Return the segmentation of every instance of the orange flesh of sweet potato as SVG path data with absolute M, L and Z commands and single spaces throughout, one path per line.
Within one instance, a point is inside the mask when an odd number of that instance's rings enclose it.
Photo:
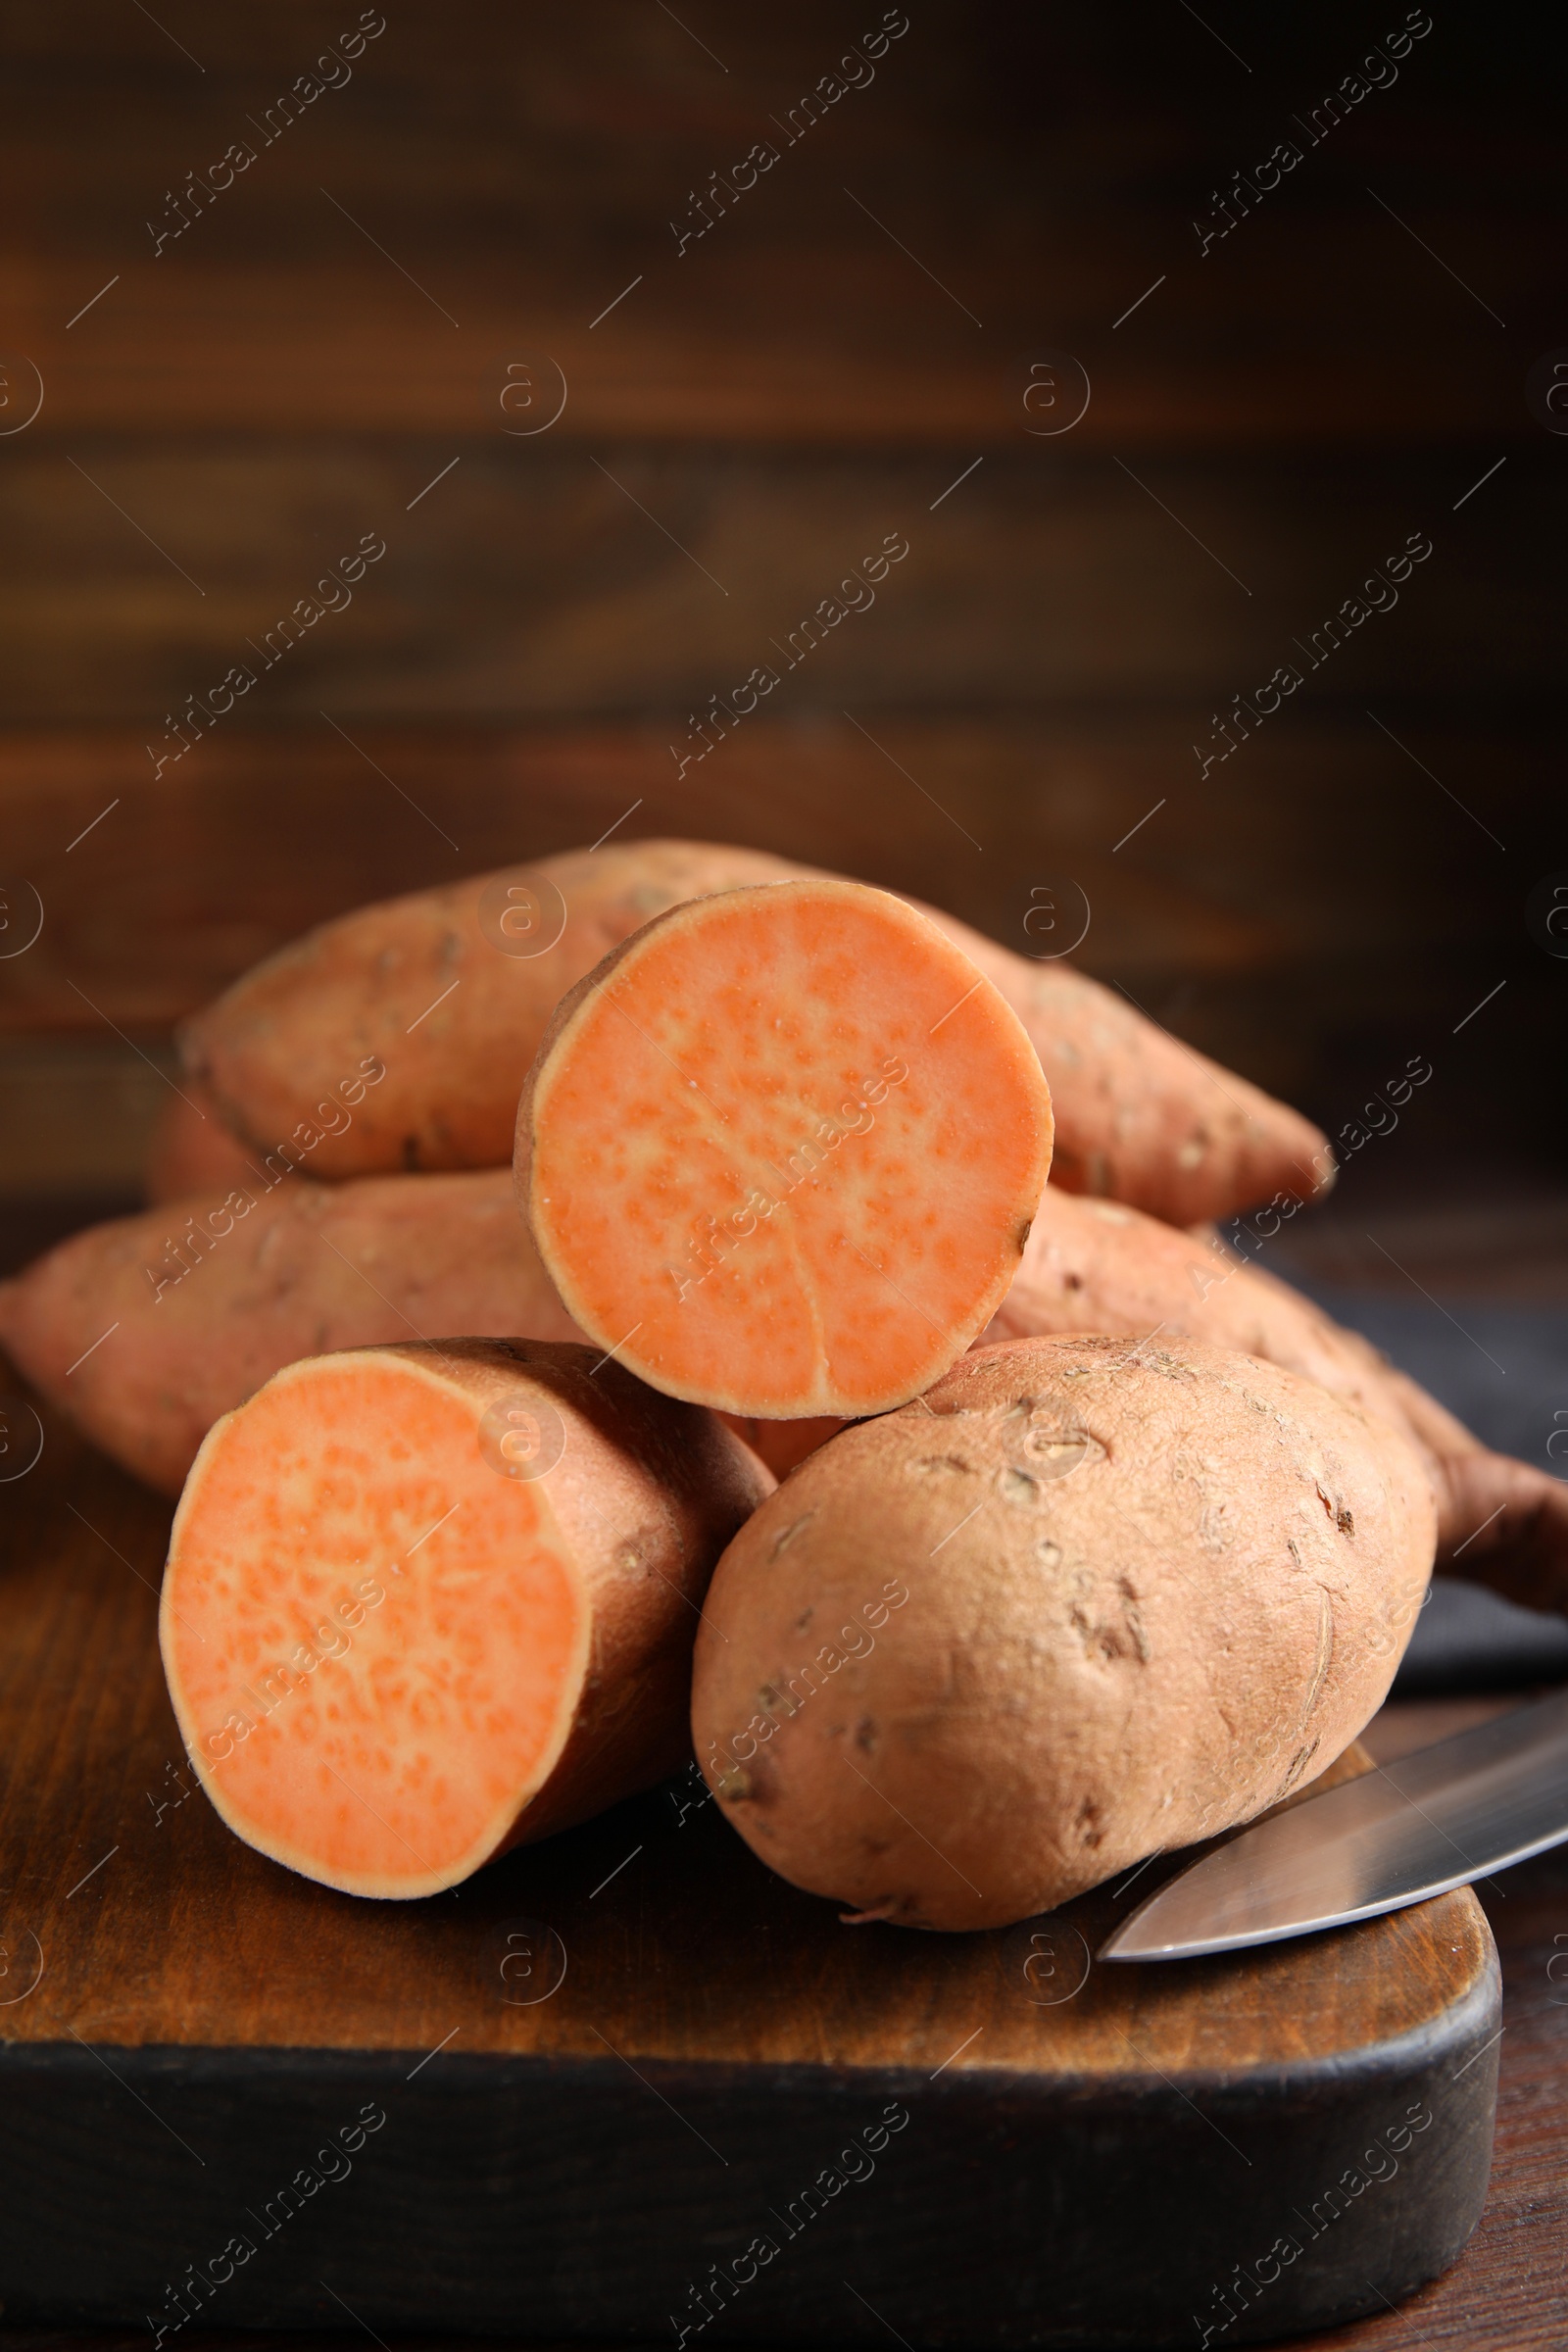
M 352 1357 L 318 1362 L 264 1392 L 196 1471 L 170 1561 L 167 1619 L 170 1678 L 181 1726 L 219 1809 L 240 1835 L 288 1866 L 359 1892 L 423 1892 L 455 1882 L 495 1850 L 564 1742 L 587 1649 L 589 1613 L 541 1486 L 502 1479 L 481 1457 L 465 1404 L 396 1366 Z
M 913 1396 L 968 1347 L 1011 1282 L 1050 1167 L 1050 1095 L 1025 1032 L 995 991 L 932 925 L 890 895 L 832 881 L 784 883 L 701 899 L 655 920 L 564 1000 L 526 1086 L 518 1116 L 518 1196 L 545 1265 L 578 1326 L 658 1388 L 740 1414 L 781 1419 L 879 1411 Z
M 649 1396 L 612 1366 L 607 1391 L 594 1391 L 584 1348 L 456 1344 L 347 1352 L 294 1364 L 208 1436 L 176 1514 L 163 1594 L 160 1640 L 180 1734 L 218 1811 L 247 1843 L 302 1874 L 357 1895 L 416 1897 L 453 1886 L 509 1845 L 552 1832 L 658 1778 L 680 1758 L 691 1642 L 715 1553 L 772 1481 L 710 1417 Z

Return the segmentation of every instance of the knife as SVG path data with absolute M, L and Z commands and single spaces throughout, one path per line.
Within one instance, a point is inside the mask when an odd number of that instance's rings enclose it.
M 1568 1692 L 1558 1692 L 1440 1741 L 1263 1820 L 1187 1868 L 1141 1903 L 1101 1947 L 1102 1960 L 1142 1961 L 1183 1958 L 1244 1948 L 1367 1919 L 1443 1893 L 1568 1840 Z

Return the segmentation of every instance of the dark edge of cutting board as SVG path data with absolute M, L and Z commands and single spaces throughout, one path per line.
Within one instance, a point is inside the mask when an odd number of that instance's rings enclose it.
M 1391 2042 L 1306 2067 L 1188 2077 L 302 2050 L 13 2045 L 0 2053 L 7 2317 L 13 2324 L 130 2324 L 169 2318 L 167 2291 L 238 2232 L 257 2249 L 204 2304 L 203 2326 L 331 2328 L 344 2305 L 377 2333 L 413 2328 L 677 2341 L 692 2292 L 761 2234 L 777 2251 L 700 2331 L 733 2341 L 880 2343 L 891 2328 L 914 2346 L 1239 2343 L 1320 2328 L 1395 2303 L 1456 2257 L 1479 2215 L 1490 2166 L 1498 1987 L 1494 1959 L 1428 2025 Z M 367 2107 L 387 2121 L 281 2220 L 277 2192 Z M 1256 2266 L 1283 2232 L 1304 2250 L 1265 2284 Z M 879 2120 L 909 2120 L 876 2152 L 839 2158 Z M 848 2180 L 807 2217 L 802 2192 L 828 2168 Z M 1396 2154 L 1388 2136 L 1412 2108 L 1432 2122 Z

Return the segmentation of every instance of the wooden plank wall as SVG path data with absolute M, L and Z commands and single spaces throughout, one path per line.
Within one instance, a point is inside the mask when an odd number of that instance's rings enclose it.
M 0 965 L 0 1194 L 105 1193 L 129 1185 L 173 1022 L 262 952 L 343 906 L 625 827 L 732 837 L 925 892 L 1016 946 L 1039 887 L 1093 910 L 1080 957 L 1185 1035 L 1338 1125 L 1390 1055 L 1433 1057 L 1426 1148 L 1523 1163 L 1561 1151 L 1561 965 L 1529 937 L 1525 900 L 1568 856 L 1551 698 L 1560 662 L 1564 458 L 1526 378 L 1567 339 L 1557 110 L 1526 14 L 1077 7 L 659 5 L 282 5 L 261 11 L 66 0 L 5 18 L 0 447 L 0 872 L 41 895 L 42 934 Z M 788 665 L 792 631 L 891 535 L 908 551 L 809 654 Z M 1413 537 L 1431 549 L 1330 655 L 1312 633 Z M 701 760 L 694 719 L 762 663 L 779 684 Z M 1215 721 L 1285 663 L 1302 682 L 1228 758 Z M 276 626 L 364 542 L 378 554 L 285 652 Z

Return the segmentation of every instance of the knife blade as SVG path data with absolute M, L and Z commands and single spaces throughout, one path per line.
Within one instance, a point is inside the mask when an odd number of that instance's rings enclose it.
M 1266 1943 L 1366 1919 L 1435 1896 L 1568 1840 L 1568 1692 L 1558 1692 L 1434 1743 L 1258 1823 L 1182 1871 L 1140 1904 L 1101 1947 L 1102 1960 L 1142 1961 L 1193 1957 Z

